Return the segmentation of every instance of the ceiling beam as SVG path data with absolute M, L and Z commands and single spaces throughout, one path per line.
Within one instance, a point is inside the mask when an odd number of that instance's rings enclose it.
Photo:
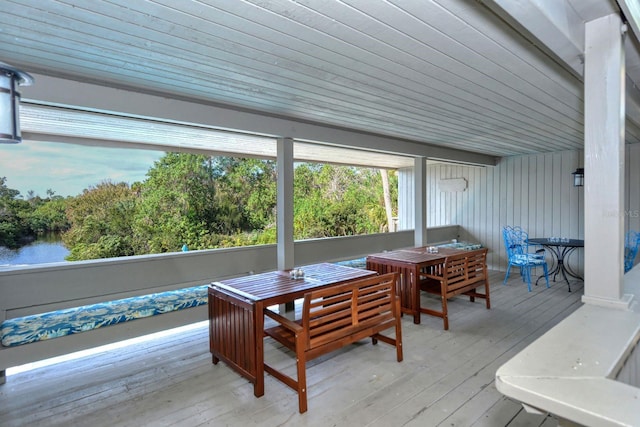
M 637 0 L 616 0 L 623 13 L 626 19 L 631 31 L 636 39 L 640 39 L 640 5 Z
M 520 1 L 506 0 L 481 0 L 481 2 L 502 19 L 521 33 L 546 54 L 554 58 L 576 76 L 582 79 L 584 68 L 584 22 L 576 13 L 569 3 L 563 0 L 524 0 Z
M 469 164 L 495 166 L 497 157 L 442 147 L 422 143 L 300 121 L 284 117 L 272 116 L 258 112 L 234 109 L 225 106 L 206 104 L 186 99 L 169 98 L 162 95 L 145 93 L 44 75 L 34 74 L 35 84 L 22 88 L 22 99 L 26 103 L 73 107 L 90 111 L 116 113 L 133 117 L 158 120 L 177 123 L 206 126 L 217 129 L 274 137 L 287 137 L 298 141 L 357 148 L 384 153 L 442 159 Z
M 544 52 L 557 61 L 584 82 L 585 18 L 619 12 L 610 4 L 601 0 L 580 0 L 580 10 L 586 15 L 580 16 L 568 0 L 481 0 L 487 7 L 516 29 Z M 640 32 L 640 7 L 636 0 L 619 0 L 618 2 L 628 20 L 635 35 L 624 43 L 627 60 L 627 69 L 636 68 L 640 65 L 638 51 L 637 36 Z M 626 80 L 626 114 L 629 120 L 640 126 L 640 82 L 634 73 L 628 73 Z

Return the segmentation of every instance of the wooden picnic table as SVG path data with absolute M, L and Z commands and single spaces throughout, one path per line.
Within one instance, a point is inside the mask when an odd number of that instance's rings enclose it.
M 380 274 L 391 272 L 398 272 L 398 279 L 396 289 L 400 299 L 402 312 L 413 316 L 415 324 L 421 324 L 420 289 L 420 273 L 425 272 L 431 267 L 444 263 L 447 255 L 454 255 L 467 252 L 465 249 L 439 248 L 437 253 L 429 252 L 429 246 L 408 248 L 373 254 L 366 257 L 366 269 L 378 272 Z
M 220 359 L 254 384 L 254 396 L 259 397 L 264 394 L 264 310 L 269 306 L 289 303 L 304 296 L 306 292 L 375 275 L 377 272 L 326 263 L 303 266 L 304 278 L 292 278 L 289 271 L 275 271 L 236 278 L 212 283 L 208 290 L 210 345 L 213 363 L 217 364 Z

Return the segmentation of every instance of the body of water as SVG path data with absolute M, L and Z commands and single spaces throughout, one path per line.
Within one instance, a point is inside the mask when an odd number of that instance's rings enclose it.
M 30 244 L 19 248 L 15 250 L 0 246 L 0 268 L 22 265 L 28 265 L 48 263 L 59 262 L 65 261 L 65 257 L 69 254 L 69 250 L 59 241 L 53 241 L 49 239 L 37 240 Z

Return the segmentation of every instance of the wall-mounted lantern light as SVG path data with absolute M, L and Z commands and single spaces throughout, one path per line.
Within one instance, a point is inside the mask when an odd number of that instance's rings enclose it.
M 584 186 L 584 168 L 577 168 L 575 172 L 572 173 L 574 180 L 574 187 L 580 187 Z
M 0 62 L 0 143 L 19 143 L 22 141 L 19 118 L 19 113 L 20 93 L 16 91 L 16 86 L 26 86 L 32 84 L 33 79 L 30 75 L 15 68 L 7 64 Z

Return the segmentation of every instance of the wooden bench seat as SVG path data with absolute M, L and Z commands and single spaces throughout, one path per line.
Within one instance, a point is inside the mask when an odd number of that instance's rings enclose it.
M 379 340 L 396 346 L 397 361 L 401 362 L 403 358 L 402 345 L 400 301 L 395 292 L 396 273 L 389 273 L 308 292 L 304 297 L 301 321 L 295 322 L 269 310 L 264 311 L 266 315 L 278 322 L 277 326 L 265 330 L 265 335 L 270 336 L 291 350 L 295 352 L 297 361 L 297 380 L 273 368 L 265 362 L 264 367 L 266 371 L 290 387 L 297 391 L 299 399 L 299 412 L 304 413 L 307 409 L 306 362 L 324 354 L 371 336 L 373 345 Z M 395 328 L 395 338 L 380 334 L 383 330 Z
M 463 294 L 469 296 L 471 301 L 475 301 L 475 297 L 484 298 L 486 302 L 486 308 L 490 310 L 490 290 L 486 262 L 487 247 L 449 256 L 445 260 L 444 264 L 436 265 L 421 273 L 420 289 L 427 292 L 440 295 L 442 303 L 442 311 L 420 307 L 421 312 L 443 318 L 445 331 L 449 329 L 447 300 L 457 295 Z M 477 292 L 477 288 L 483 286 L 485 287 L 484 293 Z

